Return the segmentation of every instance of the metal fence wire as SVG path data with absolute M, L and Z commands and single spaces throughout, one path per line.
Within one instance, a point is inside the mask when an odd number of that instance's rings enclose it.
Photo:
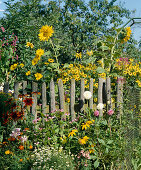
M 133 164 L 132 163 L 133 155 L 136 144 L 139 140 L 141 133 L 140 126 L 141 128 L 140 120 L 141 114 L 140 109 L 141 103 L 140 98 L 141 94 L 141 90 L 132 88 L 129 88 L 127 91 L 126 98 L 129 100 L 126 103 L 126 107 L 128 108 L 129 112 L 124 113 L 127 120 L 127 124 L 125 130 L 125 140 L 126 144 L 125 153 L 125 161 L 122 169 L 125 170 L 125 169 L 130 170 L 134 170 Z

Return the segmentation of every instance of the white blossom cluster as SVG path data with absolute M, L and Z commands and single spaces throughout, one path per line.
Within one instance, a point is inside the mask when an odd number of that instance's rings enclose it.
M 41 170 L 43 169 L 48 170 L 60 170 L 64 167 L 67 170 L 72 170 L 72 163 L 70 157 L 63 152 L 62 148 L 61 148 L 58 150 L 52 147 L 46 146 L 41 147 L 43 148 L 38 148 L 38 149 L 36 148 L 33 153 L 33 155 L 31 155 L 31 159 L 33 162 L 33 169 L 35 168 Z

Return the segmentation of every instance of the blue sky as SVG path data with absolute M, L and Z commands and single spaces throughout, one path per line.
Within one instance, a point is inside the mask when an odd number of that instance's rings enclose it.
M 132 13 L 132 17 L 141 17 L 141 0 L 117 0 L 117 4 L 121 2 L 123 5 L 125 7 L 130 10 L 134 10 L 136 11 L 133 15 Z M 141 24 L 135 24 L 130 28 L 132 29 L 132 33 L 133 33 L 135 39 L 138 40 L 141 38 Z M 3 15 L 4 9 L 5 11 L 5 6 L 3 2 L 7 0 L 0 0 L 0 17 L 4 16 Z M 128 20 L 123 19 L 124 22 L 126 23 Z M 87 2 L 90 0 L 84 0 Z

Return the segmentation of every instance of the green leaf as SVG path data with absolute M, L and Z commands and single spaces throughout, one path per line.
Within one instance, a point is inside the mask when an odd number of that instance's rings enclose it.
M 109 144 L 113 143 L 113 140 L 108 140 L 107 144 Z
M 98 137 L 99 144 L 100 143 L 104 145 L 105 145 L 105 143 L 103 139 L 99 139 Z
M 97 168 L 99 165 L 99 161 L 97 159 L 94 163 L 94 167 Z
M 67 63 L 66 63 L 64 64 L 64 68 L 66 68 L 70 65 Z
M 99 73 L 102 73 L 106 71 L 101 67 L 99 67 L 95 70 Z

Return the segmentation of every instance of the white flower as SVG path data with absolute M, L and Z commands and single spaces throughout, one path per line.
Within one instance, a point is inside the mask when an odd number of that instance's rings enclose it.
M 3 88 L 5 87 L 1 86 L 0 87 L 0 91 L 3 91 Z
M 91 98 L 92 97 L 92 93 L 89 91 L 85 91 L 83 95 L 86 100 L 87 98 L 87 100 Z
M 99 110 L 102 110 L 104 107 L 103 103 L 99 103 L 97 106 L 98 111 Z
M 10 90 L 7 92 L 11 93 L 14 93 L 14 90 Z
M 27 136 L 23 136 L 20 138 L 21 142 L 24 142 L 22 143 L 26 142 L 28 137 Z

